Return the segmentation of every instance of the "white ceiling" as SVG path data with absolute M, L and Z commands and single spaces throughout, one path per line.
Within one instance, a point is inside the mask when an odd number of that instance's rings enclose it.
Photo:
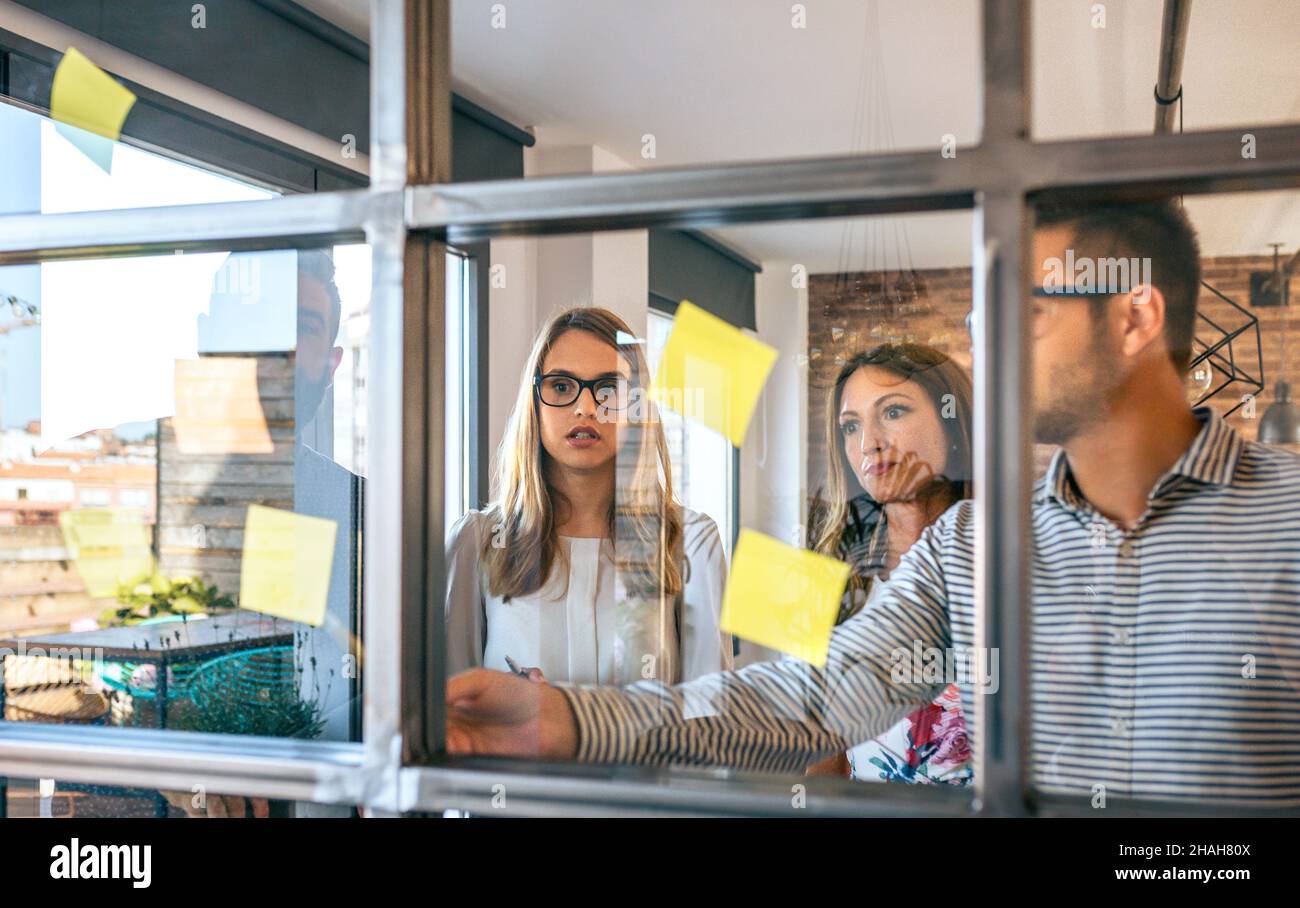
M 946 133 L 964 145 L 979 141 L 979 5 L 977 0 L 807 0 L 807 29 L 793 29 L 789 0 L 520 0 L 505 2 L 506 28 L 492 28 L 494 0 L 453 0 L 453 82 L 457 91 L 520 125 L 534 127 L 547 142 L 597 144 L 638 165 L 643 134 L 655 135 L 657 167 L 873 150 L 937 148 Z M 1038 139 L 1151 132 L 1162 0 L 1107 2 L 1105 27 L 1094 27 L 1094 0 L 1033 0 L 1033 132 Z M 1300 46 L 1300 2 L 1291 0 L 1201 0 L 1192 10 L 1183 77 L 1186 129 L 1300 121 L 1300 84 L 1295 63 Z M 1187 199 L 1206 254 L 1266 253 L 1269 240 L 1300 245 L 1300 192 Z M 764 225 L 720 230 L 716 234 L 764 261 L 803 262 L 812 271 L 833 270 L 843 262 L 847 225 L 843 221 Z M 970 215 L 910 216 L 905 224 L 917 267 L 964 265 L 970 262 Z M 298 0 L 361 38 L 368 36 L 367 0 Z M 882 254 L 863 252 L 865 228 L 858 227 L 853 266 L 879 265 Z M 872 229 L 888 240 L 884 257 L 894 262 L 893 225 Z

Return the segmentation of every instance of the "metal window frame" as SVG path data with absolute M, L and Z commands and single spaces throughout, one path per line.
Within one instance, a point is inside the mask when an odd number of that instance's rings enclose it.
M 373 253 L 371 471 L 367 509 L 365 738 L 362 746 L 0 723 L 0 774 L 134 785 L 204 784 L 212 791 L 360 804 L 393 813 L 488 805 L 499 783 L 508 786 L 510 813 L 745 814 L 790 811 L 790 780 L 735 774 L 456 759 L 444 756 L 442 627 L 433 619 L 443 588 L 441 472 L 444 416 L 441 395 L 444 248 L 496 237 L 659 226 L 702 227 L 753 221 L 967 208 L 976 214 L 974 256 L 976 327 L 977 643 L 1002 649 L 1012 676 L 977 704 L 975 795 L 953 789 L 854 785 L 837 780 L 807 780 L 807 815 L 1056 815 L 1089 812 L 1085 799 L 1033 796 L 1028 785 L 1028 505 L 1032 466 L 1026 409 L 1030 351 L 1021 301 L 1032 201 L 1056 195 L 1134 199 L 1159 195 L 1300 187 L 1300 124 L 1197 133 L 1038 143 L 1028 137 L 1028 4 L 1015 0 L 983 0 L 983 138 L 951 159 L 929 152 L 710 166 L 593 176 L 450 184 L 449 0 L 372 0 L 372 178 L 370 188 L 261 202 L 43 216 L 0 216 L 0 264 L 190 249 L 262 248 L 365 237 Z M 1145 815 L 1225 812 L 1215 807 L 1140 803 L 1131 808 Z M 1241 158 L 1241 136 L 1255 135 L 1257 158 Z
M 454 249 L 468 260 L 465 322 L 468 326 L 467 347 L 467 361 L 470 373 L 465 377 L 471 403 L 466 414 L 465 433 L 471 444 L 468 486 L 471 492 L 469 506 L 477 508 L 485 504 L 490 493 L 490 462 L 489 413 L 489 366 L 487 352 L 490 345 L 490 242 L 470 243 Z

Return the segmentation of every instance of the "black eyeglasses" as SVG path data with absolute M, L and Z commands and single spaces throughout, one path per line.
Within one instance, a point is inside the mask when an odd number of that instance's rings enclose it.
M 1123 289 L 1090 291 L 1071 287 L 1064 287 L 1052 289 L 1036 286 L 1030 294 L 1036 298 L 1080 298 L 1105 297 L 1129 292 Z
M 573 405 L 579 398 L 584 390 L 590 390 L 597 406 L 613 411 L 621 411 L 626 407 L 628 399 L 628 381 L 623 377 L 603 377 L 586 381 L 563 373 L 548 373 L 534 376 L 534 387 L 537 397 L 543 404 L 553 407 L 565 407 Z
M 1062 303 L 1097 298 L 1104 298 L 1129 291 L 1120 289 L 1102 290 L 1087 290 L 1075 287 L 1048 288 L 1036 285 L 1031 292 L 1033 303 L 1033 333 L 1035 338 L 1041 337 L 1047 332 L 1049 324 L 1055 320 L 1057 306 Z
M 1056 289 L 1049 289 L 1045 287 L 1037 286 L 1032 289 L 1031 296 L 1036 300 L 1046 300 L 1054 302 L 1062 300 L 1083 299 L 1098 297 L 1105 297 L 1130 292 L 1122 289 L 1089 291 L 1071 287 L 1064 287 Z M 1039 317 L 1036 327 L 1043 321 L 1045 317 L 1049 320 L 1054 311 L 1053 307 L 1037 303 L 1034 310 L 1034 315 Z M 974 337 L 974 310 L 972 309 L 965 316 L 966 329 Z

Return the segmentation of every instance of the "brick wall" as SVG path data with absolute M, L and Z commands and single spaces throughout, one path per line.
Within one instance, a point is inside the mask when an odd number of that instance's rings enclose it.
M 971 369 L 970 338 L 964 321 L 972 305 L 971 270 L 966 268 L 920 271 L 926 290 L 916 302 L 899 306 L 868 304 L 868 288 L 881 279 L 880 273 L 824 274 L 809 277 L 808 353 L 809 357 L 809 424 L 808 487 L 810 494 L 824 484 L 826 459 L 823 412 L 829 388 L 847 356 L 880 343 L 904 340 L 927 344 L 943 351 L 966 369 Z M 1257 398 L 1255 419 L 1248 418 L 1242 408 L 1228 421 L 1248 438 L 1256 438 L 1258 420 L 1273 398 L 1273 387 L 1281 366 L 1281 325 L 1286 308 L 1249 308 L 1249 272 L 1272 269 L 1272 257 L 1266 256 L 1209 257 L 1203 260 L 1204 279 L 1259 318 L 1266 390 Z M 1198 304 L 1201 311 L 1229 331 L 1244 322 L 1243 316 L 1203 288 Z M 1300 304 L 1291 306 L 1287 380 L 1300 389 Z M 1256 374 L 1254 331 L 1233 342 L 1236 356 L 1247 372 Z M 1209 402 L 1223 413 L 1240 401 L 1243 390 L 1223 392 Z M 1041 446 L 1035 451 L 1038 470 L 1043 470 L 1052 449 Z M 1198 336 L 1208 336 L 1205 324 L 1198 326 Z M 897 272 L 887 276 L 890 284 L 897 280 Z

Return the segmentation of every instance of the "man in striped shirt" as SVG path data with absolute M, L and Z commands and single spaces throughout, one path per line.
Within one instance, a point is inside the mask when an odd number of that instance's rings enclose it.
M 1186 403 L 1184 378 L 1191 353 L 1200 270 L 1196 235 L 1179 207 L 1154 204 L 1040 212 L 1034 246 L 1040 289 L 1034 293 L 1035 429 L 1039 441 L 1062 445 L 1033 494 L 1031 759 L 1034 784 L 1041 791 L 1166 799 L 1279 806 L 1300 804 L 1300 457 L 1245 440 L 1207 409 L 1192 411 Z M 448 747 L 454 752 L 532 755 L 588 761 L 727 766 L 798 773 L 818 758 L 872 738 L 938 694 L 947 680 L 898 669 L 917 651 L 968 651 L 974 646 L 974 520 L 968 500 L 947 511 L 906 554 L 876 603 L 835 629 L 824 668 L 787 658 L 670 687 L 649 681 L 623 688 L 552 688 L 480 669 L 449 681 Z M 1125 286 L 1095 286 L 1120 258 L 1139 262 Z M 971 711 L 978 688 L 963 677 L 963 705 Z M 1062 261 L 1074 266 L 1062 283 Z

